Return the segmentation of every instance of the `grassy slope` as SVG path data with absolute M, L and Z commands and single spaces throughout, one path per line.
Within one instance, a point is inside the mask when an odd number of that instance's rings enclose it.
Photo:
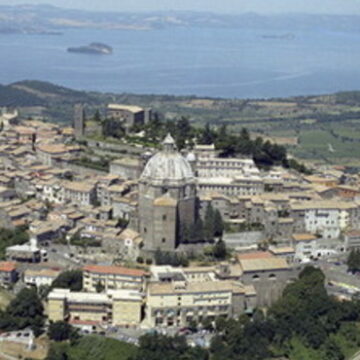
M 98 336 L 86 336 L 81 339 L 78 344 L 73 346 L 63 343 L 56 343 L 52 345 L 57 349 L 66 349 L 67 359 L 70 360 L 126 360 L 135 353 L 136 347 L 132 345 L 116 340 Z

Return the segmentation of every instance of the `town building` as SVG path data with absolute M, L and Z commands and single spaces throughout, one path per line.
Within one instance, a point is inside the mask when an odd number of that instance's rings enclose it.
M 17 281 L 18 277 L 17 267 L 15 262 L 6 261 L 2 261 L 1 263 L 0 261 L 0 286 L 4 287 L 8 287 L 15 283 Z
M 80 181 L 64 181 L 62 185 L 61 198 L 63 202 L 69 202 L 84 206 L 88 206 L 94 204 L 97 198 L 96 191 L 96 184 L 90 182 Z
M 38 288 L 41 286 L 51 286 L 54 280 L 58 277 L 61 272 L 61 269 L 55 268 L 43 268 L 39 269 L 26 269 L 23 274 L 24 282 L 27 286 L 34 286 Z
M 256 292 L 256 303 L 258 307 L 270 306 L 274 302 L 281 297 L 282 292 L 286 285 L 295 277 L 292 269 L 287 262 L 285 258 L 275 256 L 269 252 L 262 252 L 241 253 L 237 254 L 237 259 L 240 265 L 242 273 L 241 280 L 244 285 L 250 285 L 254 287 Z
M 224 281 L 186 281 L 177 279 L 166 282 L 156 282 L 150 283 L 147 290 L 146 317 L 143 324 L 149 327 L 181 327 L 186 326 L 193 321 L 199 323 L 206 319 L 213 321 L 218 317 L 230 318 L 238 316 L 248 309 L 252 310 L 255 306 L 256 293 L 252 287 L 244 287 L 240 282 Z
M 139 178 L 144 167 L 143 159 L 137 158 L 131 158 L 128 157 L 124 158 L 120 158 L 115 160 L 110 163 L 110 174 L 119 176 L 125 179 L 130 180 L 137 179 Z
M 292 245 L 295 250 L 295 261 L 300 262 L 309 262 L 312 258 L 316 257 L 315 255 L 318 248 L 318 237 L 315 235 L 307 233 L 297 233 L 292 235 Z
M 67 321 L 71 324 L 75 325 L 90 324 L 99 325 L 103 327 L 114 326 L 138 326 L 142 319 L 143 297 L 139 291 L 135 290 L 124 290 L 108 291 L 104 293 L 72 292 L 68 289 L 53 289 L 49 294 L 47 299 L 48 303 L 47 309 L 48 315 L 50 321 Z
M 98 286 L 101 286 L 105 291 L 110 290 L 129 289 L 142 290 L 145 288 L 146 280 L 146 272 L 142 270 L 122 267 L 118 266 L 87 265 L 83 269 L 83 287 L 86 292 L 96 292 Z
M 151 109 L 145 109 L 141 107 L 132 105 L 113 104 L 109 104 L 107 107 L 106 115 L 108 119 L 112 119 L 121 123 L 124 128 L 128 131 L 135 125 L 142 125 L 146 124 L 149 120 L 151 116 Z

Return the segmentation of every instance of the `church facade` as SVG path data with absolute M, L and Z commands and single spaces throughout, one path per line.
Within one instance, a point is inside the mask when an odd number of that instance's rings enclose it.
M 174 140 L 169 133 L 163 142 L 163 149 L 152 157 L 147 163 L 139 180 L 139 201 L 138 205 L 139 225 L 139 231 L 144 241 L 144 250 L 149 251 L 155 251 L 160 248 L 163 251 L 173 251 L 182 243 L 182 235 L 184 231 L 194 224 L 197 214 L 197 200 L 196 181 L 191 167 L 189 163 L 176 149 Z

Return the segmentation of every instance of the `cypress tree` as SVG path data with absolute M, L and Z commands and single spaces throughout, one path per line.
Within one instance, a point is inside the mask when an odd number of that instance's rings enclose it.
M 217 209 L 216 208 L 214 215 L 214 236 L 217 237 L 222 237 L 224 230 L 224 226 L 222 217 L 220 211 Z

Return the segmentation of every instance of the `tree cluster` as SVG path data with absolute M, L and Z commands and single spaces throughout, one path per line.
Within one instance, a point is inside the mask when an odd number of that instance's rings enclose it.
M 31 289 L 23 288 L 9 304 L 5 310 L 6 311 L 0 311 L 0 329 L 6 331 L 11 331 L 24 329 L 30 327 L 36 336 L 42 333 L 45 317 L 42 303 L 37 293 L 36 289 Z
M 282 297 L 269 310 L 266 314 L 257 309 L 252 316 L 242 315 L 237 319 L 217 318 L 215 322 L 216 335 L 212 339 L 209 351 L 195 348 L 199 359 L 226 360 L 261 360 L 271 358 L 293 358 L 298 343 L 305 352 L 301 358 L 308 359 L 331 360 L 345 360 L 345 351 L 350 348 L 356 350 L 360 345 L 360 333 L 357 323 L 360 319 L 360 301 L 355 299 L 347 302 L 339 302 L 327 294 L 324 284 L 324 276 L 321 270 L 308 266 L 300 273 L 299 279 L 286 287 Z M 192 354 L 188 354 L 186 344 L 183 339 L 178 337 L 172 338 L 156 334 L 147 334 L 140 339 L 140 347 L 134 360 L 156 360 L 161 358 L 182 359 L 193 359 Z
M 282 298 L 270 308 L 266 318 L 261 311 L 257 311 L 252 320 L 241 318 L 237 321 L 232 320 L 226 321 L 222 326 L 220 334 L 214 337 L 211 348 L 214 360 L 226 358 L 231 359 L 262 359 L 273 356 L 275 352 L 285 357 L 291 357 L 294 340 L 297 339 L 303 346 L 314 354 L 320 359 L 326 360 L 330 359 L 341 360 L 345 358 L 337 340 L 339 336 L 348 333 L 355 347 L 360 345 L 360 334 L 355 324 L 359 319 L 360 302 L 355 301 L 342 303 L 328 296 L 324 284 L 324 276 L 320 270 L 307 266 L 300 275 L 299 279 L 285 288 Z M 251 345 L 255 343 L 256 347 Z
M 80 270 L 69 270 L 61 273 L 59 275 L 53 282 L 51 286 L 53 288 L 60 288 L 69 289 L 72 291 L 81 291 L 83 286 L 83 278 L 82 271 Z
M 0 259 L 4 259 L 5 257 L 5 253 L 6 247 L 8 247 L 14 245 L 20 245 L 25 243 L 29 241 L 29 236 L 25 229 L 21 227 L 18 227 L 13 230 L 8 229 L 4 228 L 0 228 Z
M 354 250 L 353 248 L 349 254 L 347 261 L 348 271 L 353 273 L 358 272 L 360 271 L 360 250 Z
M 157 249 L 154 254 L 154 258 L 156 265 L 171 265 L 176 267 L 180 266 L 184 266 L 184 267 L 188 266 L 189 262 L 187 257 L 185 255 L 172 252 L 165 252 L 160 249 Z
M 71 340 L 73 342 L 77 340 L 80 336 L 78 330 L 76 329 L 68 323 L 63 321 L 59 321 L 51 323 L 50 324 L 48 330 L 48 335 L 50 339 L 54 341 L 59 342 L 67 340 Z

